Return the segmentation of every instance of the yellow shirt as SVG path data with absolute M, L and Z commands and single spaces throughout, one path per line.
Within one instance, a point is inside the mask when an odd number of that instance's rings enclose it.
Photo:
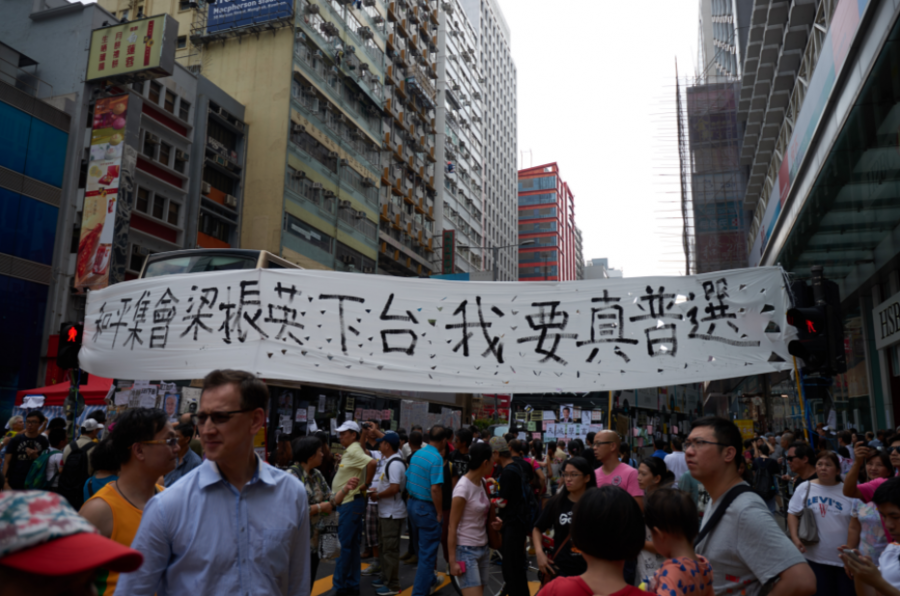
M 335 494 L 344 487 L 351 478 L 355 477 L 359 478 L 359 483 L 357 488 L 347 494 L 344 499 L 344 502 L 351 500 L 359 493 L 366 480 L 366 466 L 372 459 L 362 448 L 359 442 L 354 442 L 346 449 L 333 479 L 332 490 Z

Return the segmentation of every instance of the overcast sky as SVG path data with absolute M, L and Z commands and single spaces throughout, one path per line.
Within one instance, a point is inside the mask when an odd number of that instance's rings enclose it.
M 677 202 L 677 182 L 677 161 L 677 145 L 675 141 L 675 58 L 682 76 L 695 74 L 698 0 L 647 0 L 643 2 L 604 0 L 498 0 L 511 29 L 513 57 L 518 71 L 518 142 L 520 152 L 530 150 L 519 167 L 558 162 L 563 180 L 567 181 L 575 196 L 576 223 L 583 230 L 585 259 L 607 257 L 611 267 L 623 268 L 627 277 L 683 273 L 684 267 L 676 218 Z

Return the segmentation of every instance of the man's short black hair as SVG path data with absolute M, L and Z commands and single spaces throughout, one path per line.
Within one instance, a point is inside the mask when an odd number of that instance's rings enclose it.
M 193 438 L 195 428 L 192 424 L 188 423 L 183 423 L 175 426 L 174 430 L 182 434 L 182 436 L 189 438 Z
M 55 428 L 49 431 L 48 440 L 51 447 L 58 447 L 62 443 L 67 442 L 67 434 L 65 428 Z
M 816 457 L 816 453 L 810 445 L 804 442 L 796 441 L 789 446 L 789 451 L 792 447 L 794 450 L 794 457 L 799 458 L 806 458 L 809 465 L 815 465 Z
M 467 447 L 471 446 L 473 435 L 470 429 L 465 427 L 461 427 L 456 433 L 457 438 L 461 444 Z
M 671 441 L 672 446 L 673 450 L 678 451 L 682 451 L 683 442 L 681 438 L 677 436 L 672 436 Z
M 419 430 L 413 430 L 409 436 L 409 443 L 411 447 L 421 447 L 424 438 L 423 433 Z
M 660 438 L 654 440 L 654 447 L 658 450 L 664 450 L 666 445 L 664 440 Z
M 586 435 L 586 439 L 588 443 L 593 443 L 594 438 L 596 437 L 596 433 L 594 432 L 590 432 Z
M 616 561 L 635 559 L 644 547 L 645 533 L 645 522 L 640 508 L 634 498 L 621 488 L 616 486 L 607 485 L 596 489 L 587 490 L 575 505 L 570 528 L 571 541 L 579 550 L 586 554 L 601 560 Z M 598 540 L 598 536 L 616 536 L 615 540 Z
M 101 409 L 92 411 L 88 414 L 86 418 L 96 420 L 98 423 L 106 425 L 107 417 L 105 410 Z
M 48 424 L 48 430 L 52 430 L 58 428 L 66 429 L 67 424 L 65 418 L 59 417 L 55 417 L 50 420 Z
M 32 410 L 25 416 L 25 420 L 32 418 L 37 418 L 40 423 L 43 423 L 46 419 L 43 413 L 39 410 Z
M 715 416 L 705 416 L 694 421 L 692 425 L 692 429 L 707 427 L 712 429 L 717 443 L 721 443 L 718 447 L 720 452 L 729 447 L 733 447 L 735 450 L 734 462 L 736 467 L 740 466 L 743 458 L 741 457 L 742 447 L 742 438 L 739 428 L 730 420 Z
M 888 503 L 894 504 L 895 506 L 900 507 L 900 477 L 894 477 L 881 484 L 876 490 L 873 496 L 872 501 L 877 505 Z
M 846 445 L 851 445 L 852 435 L 850 431 L 845 430 L 837 433 L 837 438 L 842 441 Z
M 251 410 L 262 409 L 267 412 L 269 400 L 269 391 L 264 382 L 251 373 L 245 371 L 228 369 L 221 369 L 210 372 L 203 380 L 202 392 L 229 384 L 234 384 L 238 389 L 240 397 L 240 405 L 241 409 Z

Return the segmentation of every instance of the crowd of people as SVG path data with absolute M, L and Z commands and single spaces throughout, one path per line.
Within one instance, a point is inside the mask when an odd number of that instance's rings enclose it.
M 482 437 L 477 427 L 385 430 L 375 421 L 345 421 L 336 428 L 342 452 L 333 452 L 327 432 L 298 438 L 279 437 L 268 464 L 254 451 L 254 438 L 265 423 L 270 397 L 265 384 L 251 373 L 221 369 L 205 377 L 198 411 L 173 421 L 163 410 L 135 408 L 122 412 L 110 425 L 99 411 L 83 422 L 79 439 L 69 441 L 64 419 L 45 420 L 39 410 L 11 421 L 3 443 L 3 492 L 0 496 L 0 585 L 4 594 L 160 596 L 179 594 L 310 595 L 322 560 L 334 558 L 333 596 L 399 595 L 401 563 L 416 569 L 412 596 L 426 596 L 444 587 L 449 573 L 464 596 L 482 596 L 498 558 L 506 595 L 529 595 L 529 554 L 536 559 L 542 595 L 816 595 L 900 596 L 900 499 L 900 434 L 862 437 L 849 430 L 833 436 L 823 424 L 808 443 L 800 430 L 745 440 L 733 422 L 715 416 L 696 419 L 688 436 L 655 441 L 649 457 L 633 454 L 617 432 L 605 430 L 567 444 L 520 440 L 518 433 Z M 402 554 L 402 536 L 408 536 L 408 551 Z

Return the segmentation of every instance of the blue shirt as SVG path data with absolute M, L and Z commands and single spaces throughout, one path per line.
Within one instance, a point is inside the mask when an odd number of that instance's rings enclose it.
M 309 505 L 305 489 L 298 479 L 257 459 L 258 463 L 253 479 L 239 491 L 221 476 L 214 462 L 206 461 L 165 491 L 156 495 L 146 504 L 139 529 L 131 546 L 143 554 L 145 562 L 136 572 L 120 574 L 116 592 L 133 596 L 173 595 L 210 596 L 310 596 L 309 543 Z
M 664 450 L 656 450 L 652 455 L 652 457 L 657 457 L 664 460 L 667 454 Z
M 419 500 L 432 502 L 431 486 L 443 484 L 443 458 L 437 449 L 432 444 L 427 444 L 413 454 L 406 474 L 407 478 L 406 488 L 410 496 Z
M 169 488 L 177 481 L 188 474 L 191 471 L 201 465 L 203 460 L 195 452 L 188 448 L 185 455 L 172 471 L 164 476 L 165 487 Z

